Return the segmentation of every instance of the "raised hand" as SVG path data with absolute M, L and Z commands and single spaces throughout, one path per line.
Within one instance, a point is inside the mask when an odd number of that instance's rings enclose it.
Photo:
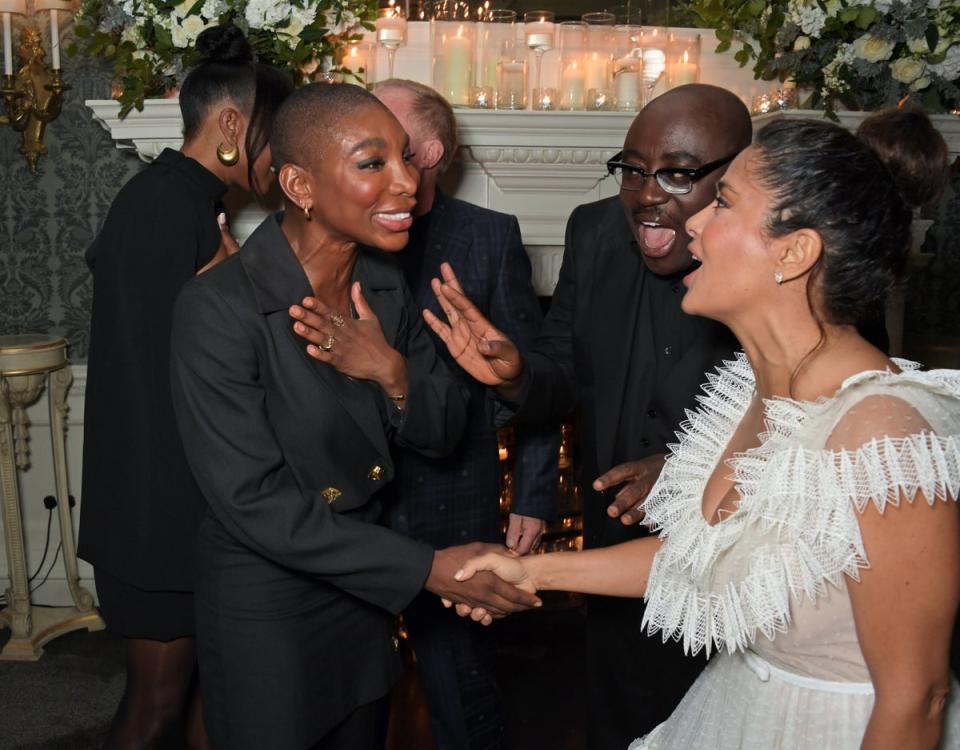
M 425 321 L 446 345 L 451 355 L 463 369 L 481 383 L 496 387 L 517 379 L 522 374 L 522 358 L 518 349 L 503 333 L 492 324 L 464 294 L 462 288 L 449 263 L 442 263 L 441 269 L 442 280 L 434 278 L 431 282 L 431 287 L 446 317 L 446 322 L 442 321 L 429 310 L 422 311 Z
M 593 481 L 593 489 L 599 492 L 621 484 L 624 486 L 617 492 L 607 510 L 608 516 L 615 518 L 619 517 L 623 525 L 631 525 L 641 521 L 644 515 L 640 507 L 659 477 L 665 463 L 665 455 L 655 454 L 640 460 L 617 465 Z
M 353 378 L 378 382 L 388 395 L 405 395 L 407 390 L 407 376 L 405 359 L 386 341 L 378 319 L 364 298 L 358 281 L 351 286 L 351 297 L 358 319 L 347 317 L 313 297 L 304 298 L 301 305 L 290 306 L 289 314 L 295 321 L 293 325 L 294 331 L 309 342 L 307 352 L 316 359 L 329 364 L 340 372 Z

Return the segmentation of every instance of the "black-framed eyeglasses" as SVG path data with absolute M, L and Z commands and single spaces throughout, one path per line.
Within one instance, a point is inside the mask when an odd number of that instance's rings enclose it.
M 675 195 L 682 195 L 690 193 L 695 183 L 712 172 L 732 161 L 738 155 L 739 150 L 723 158 L 696 168 L 670 167 L 660 168 L 653 172 L 648 172 L 637 165 L 622 161 L 623 152 L 618 153 L 606 163 L 607 169 L 621 187 L 627 190 L 641 190 L 648 177 L 654 177 L 659 185 L 665 192 Z

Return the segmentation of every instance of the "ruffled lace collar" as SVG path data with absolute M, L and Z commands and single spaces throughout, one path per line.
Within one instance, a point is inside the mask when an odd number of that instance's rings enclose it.
M 854 576 L 867 561 L 854 511 L 872 500 L 882 512 L 885 502 L 898 502 L 901 491 L 911 500 L 920 489 L 928 499 L 956 497 L 960 488 L 960 438 L 922 433 L 905 438 L 875 440 L 855 451 L 810 450 L 802 439 L 805 429 L 835 415 L 838 402 L 865 385 L 914 385 L 944 395 L 960 396 L 960 373 L 945 370 L 923 373 L 915 362 L 894 360 L 903 372 L 867 371 L 848 378 L 834 396 L 811 402 L 782 398 L 765 400 L 765 428 L 760 445 L 728 460 L 741 499 L 737 507 L 712 526 L 702 514 L 702 498 L 704 487 L 755 393 L 754 374 L 744 354 L 708 376 L 696 411 L 688 411 L 662 475 L 644 505 L 646 523 L 666 540 L 651 569 L 643 627 L 681 641 L 689 652 L 715 648 L 742 649 L 755 639 L 758 631 L 771 638 L 789 624 L 790 595 L 814 598 L 824 591 L 827 583 L 840 584 L 844 575 Z M 754 524 L 778 540 L 751 553 L 747 575 L 718 589 L 713 582 L 716 561 Z

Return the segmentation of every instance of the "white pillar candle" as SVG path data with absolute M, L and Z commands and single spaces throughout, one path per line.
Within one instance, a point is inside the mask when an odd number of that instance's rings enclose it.
M 57 71 L 61 68 L 60 53 L 60 34 L 58 16 L 58 11 L 55 9 L 50 9 L 50 40 L 51 46 L 52 68 Z
M 686 84 L 695 83 L 697 76 L 697 65 L 689 60 L 688 52 L 685 50 L 681 59 L 673 63 L 669 74 L 671 79 L 671 86 L 678 86 Z
M 585 72 L 583 68 L 577 61 L 573 61 L 563 69 L 561 80 L 562 107 L 569 109 L 582 109 L 585 90 Z
M 384 16 L 377 19 L 375 23 L 377 42 L 384 46 L 399 46 L 403 44 L 406 36 L 407 23 L 405 18 L 401 16 L 396 15 L 394 16 Z
M 608 84 L 607 79 L 607 68 L 608 58 L 604 55 L 598 52 L 591 52 L 588 57 L 586 63 L 586 77 L 585 86 L 588 90 L 593 89 L 601 90 L 607 88 Z
M 641 101 L 642 63 L 639 58 L 629 55 L 614 61 L 614 85 L 618 109 L 628 111 L 638 109 Z
M 468 104 L 470 77 L 471 48 L 470 39 L 463 35 L 463 27 L 461 24 L 456 35 L 444 36 L 442 40 L 443 49 L 442 54 L 443 58 L 442 62 L 444 73 L 445 85 L 443 93 L 451 104 L 460 105 Z
M 2 13 L 3 23 L 3 43 L 4 75 L 12 75 L 13 71 L 12 52 L 12 42 L 11 15 L 7 12 Z

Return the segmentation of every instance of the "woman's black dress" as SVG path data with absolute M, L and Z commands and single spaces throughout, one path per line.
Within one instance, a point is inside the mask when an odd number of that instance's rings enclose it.
M 187 464 L 172 410 L 169 380 L 169 346 L 173 303 L 183 284 L 212 259 L 221 241 L 216 216 L 227 185 L 196 161 L 168 148 L 149 166 L 120 189 L 102 229 L 85 256 L 93 274 L 93 301 L 84 420 L 83 474 L 78 555 L 94 565 L 101 608 L 109 627 L 125 636 L 168 640 L 193 634 L 194 539 L 206 505 Z

